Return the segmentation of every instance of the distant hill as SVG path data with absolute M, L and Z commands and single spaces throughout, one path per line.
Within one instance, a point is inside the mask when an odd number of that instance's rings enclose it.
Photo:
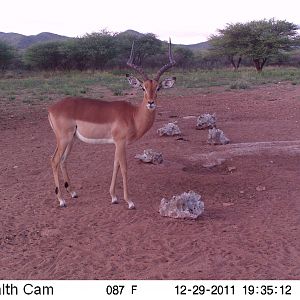
M 16 33 L 8 33 L 0 32 L 0 41 L 6 42 L 15 48 L 22 50 L 24 50 L 29 47 L 36 43 L 44 42 L 59 41 L 64 41 L 72 38 L 65 36 L 63 36 L 47 32 L 43 32 L 36 35 L 32 35 L 28 36 Z M 210 46 L 208 42 L 197 43 L 199 44 L 186 45 L 178 44 L 174 46 L 184 47 L 194 51 L 204 50 L 209 49 Z M 122 36 L 126 37 L 128 36 L 132 37 L 139 38 L 144 35 L 144 34 L 134 30 L 126 30 L 126 31 L 119 33 L 118 36 Z
M 206 50 L 210 48 L 211 48 L 211 47 L 208 41 L 205 42 L 197 43 L 198 44 L 182 45 L 178 45 L 176 46 L 185 47 L 193 51 Z
M 130 30 L 127 30 L 123 32 L 118 33 L 118 36 L 125 37 L 129 37 L 127 36 L 132 37 L 139 38 L 143 36 L 145 34 L 136 31 L 134 30 L 128 29 Z
M 18 49 L 22 50 L 27 48 L 36 43 L 43 42 L 59 41 L 63 41 L 71 38 L 68 37 L 59 35 L 47 32 L 43 32 L 39 34 L 35 35 L 32 35 L 28 36 L 16 33 L 8 33 L 0 32 L 0 40 L 6 42 L 12 46 Z
M 204 42 L 202 42 L 200 43 L 187 45 L 181 44 L 174 44 L 175 46 L 187 48 L 195 52 L 196 51 L 209 49 L 210 47 L 210 45 L 208 41 Z M 118 34 L 120 36 L 129 36 L 139 38 L 145 34 L 138 32 L 134 30 L 127 30 Z

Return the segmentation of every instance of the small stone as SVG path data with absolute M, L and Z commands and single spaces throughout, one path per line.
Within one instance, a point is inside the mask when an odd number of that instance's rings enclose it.
M 139 155 L 137 155 L 134 157 L 146 163 L 159 164 L 160 164 L 163 162 L 163 158 L 162 153 L 156 152 L 151 149 L 148 149 L 144 150 L 143 154 Z
M 179 137 L 177 138 L 176 139 L 176 140 L 181 141 L 189 141 L 189 140 L 183 137 Z
M 266 187 L 264 186 L 257 186 L 256 189 L 256 191 L 261 192 L 261 191 L 265 191 L 266 189 Z
M 61 233 L 59 229 L 51 228 L 44 228 L 46 229 L 42 229 L 41 234 L 42 237 L 51 237 L 56 236 L 61 234 L 59 233 Z
M 232 172 L 236 170 L 236 167 L 232 166 L 230 166 L 226 169 L 228 169 L 228 172 Z
M 196 116 L 190 115 L 188 116 L 181 117 L 184 119 L 187 120 L 196 118 Z

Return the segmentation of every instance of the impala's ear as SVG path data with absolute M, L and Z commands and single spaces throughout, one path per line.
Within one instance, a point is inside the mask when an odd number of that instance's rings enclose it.
M 176 81 L 176 77 L 170 77 L 172 78 L 167 78 L 163 80 L 160 84 L 161 87 L 164 88 L 172 88 Z
M 137 88 L 141 87 L 142 82 L 138 79 L 135 77 L 131 76 L 128 74 L 126 74 L 127 79 L 129 83 L 132 87 Z

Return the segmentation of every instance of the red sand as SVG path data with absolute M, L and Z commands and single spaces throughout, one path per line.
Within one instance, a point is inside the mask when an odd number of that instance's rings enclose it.
M 278 141 L 300 141 L 300 87 L 287 84 L 277 84 L 241 91 L 225 91 L 217 88 L 208 93 L 188 90 L 187 94 L 172 96 L 175 92 L 161 95 L 159 113 L 152 129 L 139 141 L 128 148 L 130 194 L 136 205 L 137 210 L 129 211 L 124 201 L 112 206 L 109 191 L 113 161 L 114 145 L 87 145 L 77 141 L 69 158 L 69 171 L 72 182 L 79 195 L 77 200 L 72 199 L 64 192 L 68 207 L 61 210 L 54 194 L 54 184 L 49 159 L 55 149 L 55 139 L 47 119 L 46 106 L 6 105 L 0 114 L 1 140 L 0 190 L 1 194 L 0 219 L 1 234 L 0 239 L 0 279 L 300 279 L 300 154 L 292 151 L 256 151 L 250 154 L 229 157 L 220 165 L 210 168 L 203 167 L 198 155 L 218 151 L 227 151 L 233 144 Z M 198 221 L 177 220 L 161 217 L 158 211 L 160 199 L 191 190 L 203 195 L 206 210 Z M 196 119 L 182 117 L 206 113 L 217 113 L 217 124 L 232 141 L 229 146 L 212 146 L 207 144 L 207 131 L 195 130 Z M 133 157 L 147 148 L 162 152 L 165 160 L 162 165 L 147 165 L 139 162 Z M 183 133 L 183 140 L 159 137 L 155 131 L 165 123 L 176 120 Z M 122 186 L 119 176 L 118 191 L 121 199 Z

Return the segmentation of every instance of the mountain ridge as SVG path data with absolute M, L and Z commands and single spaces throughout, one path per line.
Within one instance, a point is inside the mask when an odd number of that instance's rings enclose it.
M 6 42 L 13 47 L 17 48 L 18 49 L 23 50 L 27 48 L 36 43 L 44 42 L 59 41 L 63 41 L 71 38 L 69 37 L 60 35 L 48 32 L 42 32 L 36 35 L 25 35 L 17 33 L 11 32 L 10 33 L 0 32 L 0 40 Z
M 36 35 L 25 35 L 17 33 L 11 32 L 6 33 L 4 32 L 0 32 L 0 41 L 6 42 L 13 47 L 20 50 L 25 50 L 29 47 L 37 43 L 45 42 L 64 41 L 73 38 L 49 32 L 42 32 Z M 183 44 L 174 44 L 177 46 L 187 48 L 193 51 L 204 50 L 209 48 L 209 44 L 206 40 L 206 42 L 199 42 L 201 43 L 187 45 Z M 125 31 L 118 33 L 118 35 L 129 36 L 133 36 L 139 38 L 144 35 L 144 34 L 134 30 L 129 29 Z

